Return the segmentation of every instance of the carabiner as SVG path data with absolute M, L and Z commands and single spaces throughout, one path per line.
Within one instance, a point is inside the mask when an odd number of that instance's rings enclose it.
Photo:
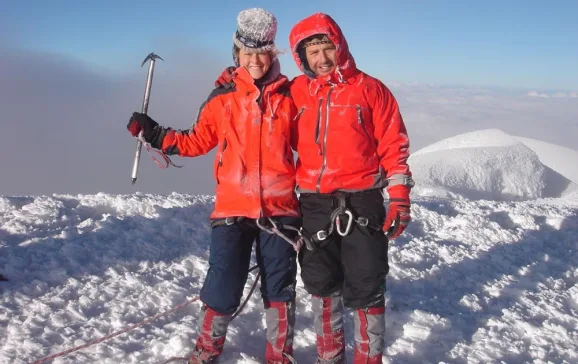
M 337 216 L 335 221 L 336 223 L 336 229 L 338 233 L 340 236 L 344 236 L 348 235 L 351 229 L 352 224 L 353 220 L 353 216 L 350 210 L 348 209 L 347 209 L 343 212 L 348 216 L 348 220 L 346 228 L 344 232 L 341 231 L 341 221 L 340 216 Z

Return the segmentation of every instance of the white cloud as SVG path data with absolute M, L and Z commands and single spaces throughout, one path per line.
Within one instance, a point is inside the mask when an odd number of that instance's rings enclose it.
M 530 91 L 527 96 L 534 97 L 546 98 L 551 97 L 545 93 L 540 93 L 536 91 Z
M 0 135 L 0 168 L 2 175 L 0 194 L 8 195 L 23 194 L 111 192 L 124 193 L 139 191 L 157 193 L 183 192 L 210 193 L 214 191 L 211 155 L 193 159 L 174 158 L 178 164 L 185 164 L 182 169 L 159 170 L 143 148 L 139 178 L 135 186 L 131 185 L 130 178 L 136 143 L 125 128 L 132 111 L 141 111 L 147 67 L 139 67 L 146 54 L 142 55 L 131 74 L 117 74 L 104 71 L 60 55 L 26 51 L 13 48 L 0 49 L 3 55 L 0 59 L 0 121 L 3 129 Z M 162 125 L 187 129 L 193 122 L 199 107 L 213 88 L 213 82 L 230 60 L 211 59 L 210 52 L 188 53 L 178 51 L 161 55 L 166 61 L 158 61 L 156 65 L 148 113 Z
M 532 91 L 499 88 L 420 85 L 399 84 L 390 88 L 399 103 L 401 112 L 408 129 L 411 142 L 411 150 L 414 151 L 446 138 L 477 130 L 497 128 L 509 134 L 536 139 L 570 148 L 577 149 L 578 127 L 576 120 L 578 113 L 578 105 L 573 98 L 527 97 Z M 536 90 L 536 95 L 540 95 Z
M 0 158 L 0 168 L 3 172 L 0 195 L 40 194 L 60 192 L 83 193 L 105 192 L 112 193 L 127 193 L 137 191 L 156 193 L 182 192 L 187 193 L 211 193 L 215 190 L 212 175 L 212 153 L 198 158 L 176 159 L 177 164 L 185 164 L 184 168 L 159 170 L 143 150 L 140 173 L 136 186 L 130 185 L 130 173 L 136 144 L 125 129 L 130 113 L 141 108 L 146 67 L 140 68 L 140 59 L 132 74 L 114 74 L 58 55 L 30 52 L 4 47 L 0 65 L 0 120 L 3 129 L 0 135 L 0 154 L 11 158 Z M 574 148 L 578 139 L 576 92 L 564 98 L 528 97 L 528 91 L 485 88 L 393 83 L 389 85 L 397 98 L 410 135 L 412 151 L 445 138 L 479 129 L 498 128 L 508 133 Z M 224 67 L 230 64 L 230 59 L 210 59 L 211 52 L 161 54 L 165 61 L 157 62 L 149 112 L 162 125 L 188 129 L 196 115 L 199 106 L 211 90 L 214 80 Z

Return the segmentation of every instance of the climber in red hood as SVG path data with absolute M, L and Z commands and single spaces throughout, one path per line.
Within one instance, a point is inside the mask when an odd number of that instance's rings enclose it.
M 298 140 L 297 183 L 299 191 L 304 233 L 311 237 L 315 250 L 301 250 L 299 257 L 302 278 L 308 292 L 313 295 L 313 306 L 319 363 L 344 363 L 345 342 L 343 333 L 342 304 L 354 310 L 355 342 L 353 363 L 381 363 L 384 346 L 385 323 L 384 316 L 385 279 L 389 269 L 387 253 L 388 238 L 394 238 L 400 235 L 410 221 L 410 190 L 413 184 L 407 161 L 409 154 L 409 138 L 395 98 L 383 83 L 357 69 L 346 40 L 337 23 L 329 15 L 317 13 L 294 25 L 289 38 L 293 58 L 303 74 L 292 81 L 291 94 L 298 110 L 297 129 Z M 386 187 L 389 197 L 389 206 L 386 214 L 382 192 Z

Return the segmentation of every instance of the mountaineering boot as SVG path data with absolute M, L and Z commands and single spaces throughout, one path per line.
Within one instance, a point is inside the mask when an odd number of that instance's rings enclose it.
M 343 308 L 341 292 L 339 291 L 327 297 L 312 296 L 312 308 L 314 315 L 314 326 L 317 337 L 317 341 L 318 363 L 339 364 L 345 363 L 345 349 L 343 325 Z
M 284 302 L 269 302 L 265 301 L 265 319 L 267 327 L 267 340 L 265 358 L 267 364 L 282 364 L 295 362 L 292 357 L 293 351 L 293 344 L 295 317 L 295 305 L 294 301 Z
M 218 313 L 206 305 L 203 305 L 200 312 L 199 321 L 199 335 L 195 346 L 192 352 L 188 364 L 204 364 L 213 362 L 222 352 L 226 338 L 227 330 L 232 315 L 223 315 Z
M 384 302 L 378 306 L 356 310 L 354 313 L 354 328 L 355 346 L 353 364 L 381 364 L 384 347 L 385 329 L 385 309 Z

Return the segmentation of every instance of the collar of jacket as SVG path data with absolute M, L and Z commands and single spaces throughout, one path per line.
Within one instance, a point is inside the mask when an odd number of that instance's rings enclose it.
M 246 91 L 258 90 L 259 88 L 255 83 L 255 81 L 250 74 L 248 70 L 244 67 L 238 67 L 233 73 L 233 79 L 238 88 L 238 89 Z M 264 85 L 264 88 L 271 92 L 275 92 L 280 87 L 288 81 L 287 77 L 280 73 L 279 60 L 274 60 L 276 62 L 272 63 L 270 71 L 277 73 L 277 75 L 273 80 L 268 83 Z
M 332 84 L 336 85 L 343 84 L 353 84 L 355 81 L 357 75 L 360 71 L 355 67 L 351 67 L 343 70 L 338 66 L 335 71 L 327 75 L 310 77 L 313 80 L 321 84 Z
M 307 75 L 308 85 L 309 92 L 311 96 L 316 96 L 326 87 L 333 86 L 337 88 L 346 87 L 346 86 L 355 84 L 358 80 L 361 72 L 355 68 L 350 68 L 345 72 L 340 74 L 337 70 L 328 75 L 320 76 L 315 76 Z

